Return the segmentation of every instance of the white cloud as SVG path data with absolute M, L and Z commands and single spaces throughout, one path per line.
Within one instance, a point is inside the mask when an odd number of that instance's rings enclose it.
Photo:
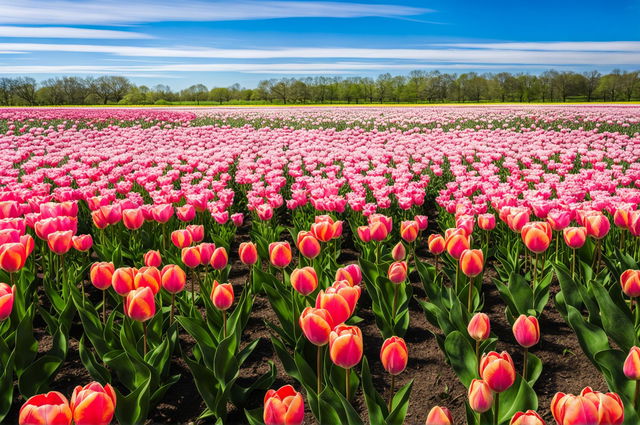
M 169 47 L 163 48 L 151 47 L 102 45 L 71 44 L 16 43 L 0 43 L 0 50 L 10 51 L 98 53 L 129 57 L 203 58 L 216 59 L 304 59 L 343 59 L 376 60 L 385 59 L 451 63 L 486 64 L 501 64 L 590 65 L 596 66 L 607 65 L 640 65 L 640 46 L 632 50 L 624 51 L 552 50 L 523 50 L 499 48 L 483 48 L 471 49 L 467 48 L 411 49 L 340 48 L 315 48 L 247 49 L 217 49 L 186 47 Z
M 81 2 L 69 0 L 0 0 L 0 23 L 8 24 L 91 25 L 107 25 L 175 21 L 219 21 L 322 17 L 349 18 L 378 16 L 379 17 L 400 17 L 420 15 L 431 11 L 424 8 L 387 4 L 345 3 L 333 1 L 292 1 L 226 0 L 213 1 L 191 0 L 178 1 L 162 0 L 123 1 L 89 0 Z
M 616 41 L 594 42 L 585 41 L 583 42 L 510 42 L 488 43 L 454 43 L 446 44 L 442 43 L 438 46 L 483 49 L 527 50 L 554 51 L 629 51 L 636 52 L 640 51 L 640 42 L 636 41 Z
M 11 26 L 0 26 L 0 37 L 13 38 L 67 38 L 90 39 L 149 39 L 154 37 L 143 33 L 123 31 L 78 28 L 68 27 L 33 27 Z

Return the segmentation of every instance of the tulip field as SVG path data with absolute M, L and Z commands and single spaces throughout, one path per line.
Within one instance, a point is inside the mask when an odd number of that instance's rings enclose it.
M 640 106 L 630 105 L 234 108 L 4 108 L 0 116 L 0 422 L 38 425 L 175 424 L 297 424 L 640 425 Z

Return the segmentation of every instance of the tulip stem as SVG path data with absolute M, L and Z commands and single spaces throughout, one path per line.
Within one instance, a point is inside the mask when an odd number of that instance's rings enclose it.
M 435 258 L 435 276 L 437 280 L 438 273 L 439 259 L 439 255 L 436 255 Z
M 103 290 L 102 293 L 102 316 L 103 324 L 106 324 L 106 290 Z
M 223 339 L 227 337 L 227 319 L 226 310 L 224 310 L 222 311 L 223 323 Z
M 640 323 L 640 304 L 638 299 L 637 297 L 632 299 L 632 304 L 634 304 L 635 324 L 634 328 L 637 330 L 638 326 Z
M 454 286 L 457 295 L 458 293 L 458 282 L 460 266 L 459 261 L 458 262 L 456 265 L 456 270 Z
M 147 350 L 147 325 L 146 321 L 144 322 L 143 323 L 143 354 L 146 358 Z
M 389 399 L 388 404 L 388 411 L 391 412 L 393 405 L 393 400 L 395 389 L 395 375 L 392 375 L 391 379 L 391 383 Z
M 500 393 L 496 393 L 495 396 L 494 415 L 494 424 L 497 425 L 499 424 L 499 403 Z
M 195 269 L 191 269 L 192 273 L 191 284 L 191 297 L 192 303 L 195 307 L 195 282 L 196 274 Z
M 171 325 L 173 323 L 174 315 L 175 297 L 175 293 L 172 293 L 171 303 L 170 314 L 170 320 L 169 324 Z
M 575 274 L 576 256 L 576 251 L 575 249 L 576 248 L 572 249 L 572 279 L 575 280 Z
M 636 380 L 634 396 L 634 407 L 636 411 L 638 411 L 640 398 L 640 380 Z
M 467 305 L 469 314 L 470 313 L 472 312 L 472 306 L 473 288 L 473 283 L 474 285 L 473 279 L 474 281 L 473 277 L 469 277 L 468 296 Z
M 345 390 L 346 400 L 349 401 L 350 395 L 350 369 L 346 369 L 345 388 Z
M 527 381 L 527 376 L 528 356 L 528 348 L 525 347 L 524 351 L 523 366 L 523 380 Z
M 475 352 L 477 364 L 477 368 L 475 369 L 479 370 L 480 360 L 480 350 L 481 342 L 480 340 L 476 340 L 475 347 Z
M 317 365 L 316 363 L 317 369 L 317 389 L 318 399 L 322 389 L 322 346 L 317 346 Z M 320 404 L 318 407 L 320 408 Z
M 533 258 L 532 258 L 533 278 L 533 288 L 535 289 L 537 285 L 538 271 L 538 258 L 539 254 L 537 253 L 536 252 L 535 259 L 535 266 L 533 263 Z
M 395 324 L 397 306 L 398 290 L 398 288 L 400 284 L 394 284 L 394 297 L 393 301 L 392 318 L 392 326 L 396 325 Z

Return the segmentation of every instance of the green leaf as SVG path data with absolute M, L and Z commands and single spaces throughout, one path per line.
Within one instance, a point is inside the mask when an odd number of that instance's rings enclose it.
M 528 383 L 522 379 L 520 375 L 517 375 L 514 385 L 500 395 L 500 410 L 499 415 L 500 419 L 500 423 L 507 423 L 517 411 L 536 410 L 538 407 L 538 400 L 536 394 Z
M 543 369 L 542 360 L 530 352 L 528 352 L 528 364 L 527 381 L 532 388 L 535 384 L 535 383 L 539 378 Z
M 405 421 L 406 414 L 409 406 L 409 402 L 411 390 L 412 390 L 413 380 L 412 380 L 396 392 L 393 398 L 393 408 L 389 415 L 386 419 L 386 423 L 392 425 L 402 425 Z
M 147 380 L 134 391 L 124 397 L 116 388 L 117 399 L 115 415 L 119 423 L 124 424 L 136 425 L 144 423 L 148 414 L 150 391 L 150 380 Z
M 385 420 L 388 415 L 388 412 L 385 401 L 375 389 L 373 384 L 367 358 L 363 357 L 361 372 L 363 391 L 364 395 L 370 422 L 372 425 L 385 424 Z
M 468 341 L 466 337 L 459 331 L 454 331 L 447 336 L 445 340 L 445 353 L 452 367 L 458 376 L 461 382 L 468 388 L 472 380 L 478 377 L 476 369 L 477 359 L 476 361 L 475 350 Z
M 630 348 L 636 345 L 637 341 L 636 335 L 634 329 L 634 324 L 631 318 L 631 314 L 628 309 L 626 311 L 619 308 L 612 300 L 609 294 L 599 283 L 592 281 L 591 286 L 600 309 L 600 316 L 603 327 L 608 336 L 612 338 L 623 350 L 628 352 Z

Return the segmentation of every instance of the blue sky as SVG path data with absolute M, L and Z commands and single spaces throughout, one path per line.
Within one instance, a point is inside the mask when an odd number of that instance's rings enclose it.
M 596 69 L 605 72 L 615 69 L 640 70 L 640 0 L 610 2 L 589 0 L 571 1 L 414 1 L 363 0 L 359 1 L 159 0 L 81 0 L 0 0 L 0 76 L 28 75 L 40 79 L 61 75 L 126 75 L 138 84 L 167 84 L 178 90 L 200 81 L 209 87 L 230 85 L 236 82 L 252 88 L 261 79 L 308 75 L 375 76 L 381 73 L 405 74 L 414 69 L 454 72 L 477 71 L 540 72 L 550 68 L 582 71 Z

